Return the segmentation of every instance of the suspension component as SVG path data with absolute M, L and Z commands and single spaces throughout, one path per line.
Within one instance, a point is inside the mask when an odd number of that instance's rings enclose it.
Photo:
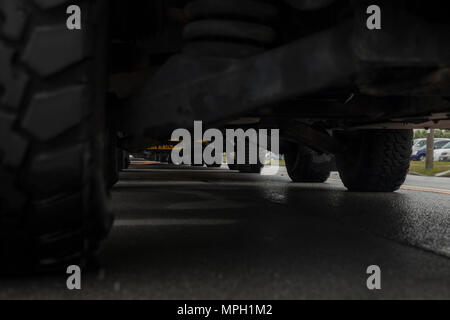
M 315 10 L 323 8 L 327 6 L 328 6 L 334 2 L 334 0 L 286 0 L 284 1 L 293 7 L 300 10 Z
M 245 58 L 263 52 L 265 48 L 273 44 L 276 38 L 276 33 L 269 23 L 276 19 L 278 15 L 278 9 L 266 1 L 260 0 L 197 0 L 188 4 L 184 10 L 189 22 L 184 29 L 184 39 L 188 42 L 184 49 L 185 52 L 201 56 L 208 56 L 232 58 Z

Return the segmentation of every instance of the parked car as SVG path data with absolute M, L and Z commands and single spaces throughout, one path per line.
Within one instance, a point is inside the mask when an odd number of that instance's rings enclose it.
M 411 158 L 412 161 L 424 161 L 426 158 L 426 148 L 420 149 L 417 153 L 412 155 Z
M 450 139 L 441 139 L 441 138 L 435 140 L 434 149 L 435 149 L 434 154 L 434 159 L 437 160 L 439 159 L 440 153 L 438 153 L 442 148 L 450 143 Z M 422 149 L 417 152 L 417 153 L 412 155 L 411 160 L 414 161 L 424 161 L 426 158 L 426 148 L 422 148 Z
M 412 155 L 416 155 L 419 151 L 426 147 L 426 145 L 427 139 L 422 138 L 420 139 L 415 139 L 413 143 L 412 151 Z
M 450 161 L 450 142 L 447 143 L 447 144 L 442 147 L 442 148 L 435 151 L 435 159 L 437 159 L 439 161 Z

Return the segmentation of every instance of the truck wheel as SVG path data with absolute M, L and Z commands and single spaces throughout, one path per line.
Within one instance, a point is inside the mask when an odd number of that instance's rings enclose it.
M 130 165 L 131 165 L 130 154 L 128 151 L 123 151 L 124 153 L 124 168 L 123 168 L 124 170 L 129 169 Z
M 122 159 L 121 158 L 121 150 L 117 146 L 117 139 L 116 134 L 112 130 L 108 130 L 106 137 L 107 142 L 105 147 L 106 149 L 106 153 L 104 165 L 104 174 L 106 183 L 108 188 L 112 188 L 119 180 Z
M 97 248 L 112 224 L 112 218 L 105 209 L 106 191 L 103 167 L 105 149 L 103 145 L 104 124 L 105 60 L 103 56 L 106 51 L 106 24 L 100 19 L 106 11 L 106 1 L 87 0 L 78 2 L 83 12 L 83 30 L 69 31 L 66 26 L 66 9 L 69 3 L 65 1 L 30 1 L 2 0 L 0 4 L 0 153 L 0 259 L 2 272 L 32 272 L 64 267 L 73 262 L 82 265 Z
M 238 162 L 237 156 L 238 158 L 236 147 L 235 148 L 233 156 L 232 154 L 234 164 L 229 163 L 227 167 L 231 170 L 236 170 L 240 172 L 241 173 L 251 173 L 260 174 L 264 165 L 260 160 L 261 156 L 261 154 L 258 155 L 257 163 L 255 164 L 250 164 L 250 148 L 249 143 L 250 142 L 246 141 L 245 152 L 245 164 L 236 164 L 237 160 Z M 258 150 L 258 152 L 263 152 L 260 150 Z
M 260 164 L 254 165 L 245 165 L 231 164 L 227 164 L 228 168 L 233 171 L 238 171 L 241 173 L 261 173 L 262 167 L 264 167 Z
M 237 168 L 240 173 L 247 173 L 260 174 L 264 165 L 264 164 L 260 162 L 260 159 L 261 155 L 258 155 L 257 163 L 255 164 L 250 164 L 250 148 L 247 144 L 245 151 L 245 163 L 247 164 L 239 164 L 238 163 Z
M 240 173 L 253 173 L 257 174 L 261 173 L 263 166 L 262 164 L 249 165 L 249 164 L 247 165 L 238 165 L 238 169 Z
M 120 149 L 118 149 L 118 155 L 119 167 L 119 171 L 123 172 L 125 170 L 129 168 L 130 164 L 129 154 L 127 151 Z
M 322 183 L 326 182 L 330 176 L 333 159 L 331 155 L 327 154 L 321 154 L 307 147 L 299 145 L 294 145 L 285 154 L 286 168 L 289 176 L 293 182 L 299 182 Z
M 342 154 L 336 155 L 337 164 L 343 183 L 350 191 L 371 192 L 393 192 L 399 189 L 405 180 L 409 169 L 412 150 L 413 130 L 361 130 L 353 132 L 336 132 L 335 136 L 343 145 L 345 151 Z

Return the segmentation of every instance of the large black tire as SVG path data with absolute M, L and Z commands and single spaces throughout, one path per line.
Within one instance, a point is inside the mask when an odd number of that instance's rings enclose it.
M 105 175 L 108 187 L 108 188 L 112 188 L 116 184 L 119 182 L 120 177 L 120 173 L 129 168 L 131 163 L 129 158 L 129 154 L 128 152 L 117 147 L 116 140 L 111 138 L 107 148 L 107 155 L 105 165 Z
M 344 145 L 344 153 L 336 155 L 337 164 L 343 184 L 351 191 L 368 192 L 393 192 L 399 189 L 405 180 L 409 169 L 412 149 L 413 130 L 361 130 L 353 132 L 336 132 L 335 137 Z
M 128 151 L 123 151 L 123 170 L 129 169 L 130 165 L 131 165 L 130 154 Z M 169 164 L 170 162 L 170 156 L 169 158 Z
M 247 164 L 245 165 L 238 165 L 238 169 L 240 173 L 249 173 L 260 174 L 262 170 L 263 166 L 262 164 Z
M 258 156 L 257 163 L 255 164 L 250 164 L 250 157 L 249 155 L 250 149 L 247 145 L 247 148 L 245 149 L 246 155 L 245 153 L 245 158 L 246 164 L 238 164 L 237 166 L 237 170 L 241 173 L 247 173 L 260 174 L 264 166 L 264 164 L 260 162 L 260 158 Z
M 104 167 L 104 173 L 108 189 L 111 188 L 118 182 L 122 164 L 122 160 L 121 158 L 122 154 L 121 150 L 117 146 L 117 140 L 116 133 L 109 129 L 106 135 L 106 157 Z
M 104 56 L 106 52 L 106 23 L 100 18 L 105 16 L 107 0 L 76 1 L 82 10 L 83 20 L 82 30 L 69 31 L 66 27 L 66 9 L 71 1 L 34 1 L 0 0 L 0 258 L 2 271 L 39 271 L 62 267 L 74 262 L 82 265 L 97 248 L 112 224 L 112 218 L 104 208 L 107 196 L 103 168 L 105 149 L 103 145 L 106 66 Z
M 251 164 L 250 161 L 250 150 L 249 141 L 246 141 L 245 154 L 245 164 L 228 164 L 229 169 L 232 170 L 237 170 L 241 173 L 247 173 L 260 174 L 264 166 L 264 165 L 260 160 L 260 155 L 258 156 L 257 163 L 255 164 Z M 238 161 L 237 160 L 237 153 L 236 146 L 235 144 L 234 158 L 235 156 L 234 162 Z M 258 148 L 258 152 L 262 152 L 259 150 Z
M 119 148 L 118 153 L 119 167 L 119 171 L 123 171 L 128 169 L 131 163 L 129 158 L 129 154 L 127 151 L 120 149 Z
M 286 168 L 289 176 L 293 182 L 323 183 L 327 181 L 330 176 L 333 162 L 333 157 L 328 154 L 321 154 L 305 146 L 297 145 L 292 145 L 285 153 Z

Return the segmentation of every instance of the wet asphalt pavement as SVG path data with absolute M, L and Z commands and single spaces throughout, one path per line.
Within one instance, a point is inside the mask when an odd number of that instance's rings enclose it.
M 347 192 L 336 175 L 325 184 L 293 184 L 284 173 L 274 176 L 262 176 L 232 172 L 222 169 L 192 168 L 177 168 L 149 165 L 134 166 L 122 174 L 121 181 L 113 190 L 112 207 L 116 215 L 116 223 L 98 258 L 100 269 L 83 272 L 83 290 L 75 292 L 66 290 L 66 274 L 16 279 L 1 279 L 0 298 L 181 299 L 432 299 L 450 299 L 450 179 L 409 177 L 405 188 L 393 194 L 368 194 Z M 380 265 L 382 272 L 382 291 L 368 291 L 366 268 L 371 265 Z

